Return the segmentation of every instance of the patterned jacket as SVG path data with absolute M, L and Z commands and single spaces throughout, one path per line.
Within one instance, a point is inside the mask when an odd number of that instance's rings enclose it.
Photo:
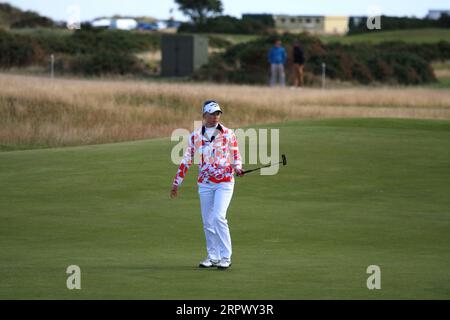
M 208 137 L 205 131 L 205 127 L 200 128 L 191 133 L 189 140 L 188 147 L 185 153 L 173 182 L 173 186 L 179 186 L 182 182 L 189 168 L 192 164 L 195 158 L 199 159 L 199 168 L 198 183 L 211 183 L 231 182 L 235 180 L 233 176 L 235 169 L 242 169 L 242 165 L 241 156 L 238 149 L 238 145 L 236 137 L 234 133 L 231 129 L 225 127 L 219 123 L 212 137 Z M 194 157 L 197 152 L 198 157 Z

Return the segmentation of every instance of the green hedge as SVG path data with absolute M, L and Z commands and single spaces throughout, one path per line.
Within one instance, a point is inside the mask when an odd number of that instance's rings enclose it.
M 349 20 L 349 30 L 348 34 L 358 34 L 372 32 L 377 32 L 393 30 L 419 29 L 428 28 L 450 28 L 450 16 L 443 14 L 438 20 L 424 18 L 424 19 L 409 17 L 393 17 L 382 15 L 380 17 L 381 29 L 368 29 L 366 24 L 367 20 L 367 16 L 361 17 L 351 17 Z
M 304 69 L 308 72 L 307 80 L 312 81 L 320 76 L 322 71 L 322 63 L 326 63 L 327 74 L 329 78 L 368 84 L 375 82 L 412 85 L 432 82 L 436 80 L 429 62 L 438 59 L 448 59 L 449 53 L 449 42 L 442 42 L 437 44 L 411 45 L 403 43 L 390 43 L 375 45 L 364 43 L 346 45 L 335 43 L 328 45 L 323 44 L 319 39 L 305 34 L 297 35 L 285 34 L 282 36 L 272 35 L 250 42 L 236 45 L 228 49 L 225 53 L 215 56 L 208 65 L 204 66 L 195 74 L 194 79 L 222 82 L 256 84 L 264 84 L 268 82 L 269 72 L 268 53 L 276 38 L 280 38 L 288 54 L 291 52 L 294 40 L 299 39 L 305 52 L 306 61 Z M 287 71 L 291 70 L 292 60 L 289 56 L 287 64 Z
M 145 73 L 145 69 L 135 57 L 125 53 L 114 53 L 104 51 L 93 54 L 87 54 L 72 56 L 66 60 L 66 70 L 71 73 L 86 75 L 104 75 L 109 74 L 111 75 L 118 74 L 122 75 L 127 74 L 141 74 Z
M 23 67 L 28 65 L 34 62 L 37 51 L 36 46 L 30 38 L 26 36 L 18 36 L 10 34 L 5 31 L 0 30 L 0 68 Z
M 138 73 L 145 73 L 145 68 L 132 53 L 147 50 L 155 50 L 159 48 L 160 36 L 156 34 L 147 34 L 116 30 L 103 30 L 84 28 L 69 35 L 56 35 L 38 34 L 25 36 L 9 33 L 5 31 L 0 31 L 0 68 L 23 67 L 33 64 L 48 65 L 48 58 L 50 54 L 55 54 L 57 61 L 56 69 L 61 72 L 90 75 Z
M 225 15 L 221 16 L 209 18 L 202 24 L 182 23 L 178 30 L 181 33 L 214 33 L 237 34 L 267 34 L 269 29 L 273 28 L 273 20 L 253 18 L 250 16 L 240 19 L 230 16 Z
M 56 36 L 36 35 L 35 39 L 46 52 L 76 54 L 95 54 L 96 52 L 104 50 L 116 52 L 136 52 L 148 50 L 157 50 L 160 46 L 160 35 L 156 34 L 140 33 L 121 30 L 107 30 L 87 28 L 83 27 L 81 30 L 77 30 L 71 36 Z
M 114 30 L 100 30 L 84 28 L 69 35 L 52 35 L 38 34 L 34 36 L 13 34 L 5 31 L 0 31 L 0 68 L 23 67 L 33 64 L 48 65 L 48 57 L 52 52 L 57 56 L 64 72 L 91 75 L 105 74 L 146 73 L 145 68 L 135 57 L 133 53 L 145 50 L 155 50 L 159 47 L 160 35 Z M 305 51 L 306 61 L 307 81 L 312 81 L 321 74 L 323 62 L 327 64 L 327 76 L 331 78 L 368 84 L 374 82 L 409 84 L 420 84 L 436 81 L 429 63 L 436 60 L 450 60 L 450 42 L 442 42 L 431 44 L 410 44 L 399 42 L 382 43 L 375 45 L 367 43 L 361 43 L 346 45 L 335 43 L 325 45 L 317 38 L 306 34 L 296 35 L 286 34 L 280 37 L 288 53 L 292 51 L 292 44 L 295 39 L 299 39 Z M 217 47 L 228 48 L 225 52 L 212 58 L 209 64 L 203 67 L 194 75 L 194 79 L 236 83 L 263 84 L 269 80 L 267 54 L 278 35 L 269 35 L 250 42 L 234 45 L 213 37 L 211 42 Z M 288 60 L 288 71 L 293 61 Z

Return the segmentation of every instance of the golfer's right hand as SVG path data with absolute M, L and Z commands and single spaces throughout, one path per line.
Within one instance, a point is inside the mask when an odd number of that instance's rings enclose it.
M 171 193 L 170 192 L 170 197 L 173 198 L 177 197 L 177 195 L 178 187 L 176 186 L 172 186 Z

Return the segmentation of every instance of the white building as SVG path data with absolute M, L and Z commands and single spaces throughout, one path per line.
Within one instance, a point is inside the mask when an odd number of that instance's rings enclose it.
M 346 34 L 348 31 L 349 17 L 345 16 L 315 16 L 293 15 L 272 15 L 275 23 L 275 28 L 279 31 L 283 32 L 287 31 L 294 32 L 301 32 L 305 31 L 318 34 Z

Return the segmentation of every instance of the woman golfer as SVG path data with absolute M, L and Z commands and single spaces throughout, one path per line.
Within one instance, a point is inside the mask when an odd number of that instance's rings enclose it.
M 174 179 L 171 194 L 172 199 L 177 196 L 178 189 L 194 159 L 195 152 L 199 152 L 199 162 L 198 189 L 200 199 L 203 225 L 206 239 L 207 258 L 199 264 L 199 267 L 206 268 L 216 267 L 225 269 L 231 266 L 232 247 L 229 229 L 226 217 L 227 210 L 233 194 L 234 184 L 234 171 L 239 176 L 243 175 L 242 163 L 235 134 L 232 130 L 225 127 L 219 121 L 222 111 L 217 101 L 206 101 L 203 106 L 203 115 L 204 125 L 190 134 L 188 147 Z

